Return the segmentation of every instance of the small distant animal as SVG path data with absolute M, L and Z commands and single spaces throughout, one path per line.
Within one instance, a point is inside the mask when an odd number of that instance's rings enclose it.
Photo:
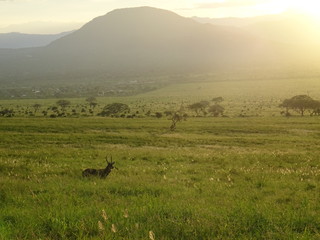
M 83 170 L 82 175 L 83 177 L 96 176 L 100 177 L 101 178 L 105 178 L 110 174 L 111 170 L 115 168 L 115 169 L 119 170 L 114 166 L 115 162 L 112 161 L 112 157 L 111 155 L 111 160 L 109 163 L 108 159 L 108 155 L 106 158 L 107 165 L 106 168 L 102 169 L 94 169 L 90 168 Z

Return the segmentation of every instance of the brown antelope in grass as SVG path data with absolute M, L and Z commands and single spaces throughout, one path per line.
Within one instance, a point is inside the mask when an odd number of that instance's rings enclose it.
M 107 156 L 106 158 L 107 164 L 106 168 L 102 169 L 92 169 L 90 168 L 86 169 L 82 172 L 82 176 L 84 177 L 95 176 L 99 176 L 101 178 L 106 178 L 110 173 L 113 168 L 118 169 L 114 166 L 112 166 L 116 163 L 112 161 L 112 157 L 111 155 L 111 160 L 109 163 L 108 158 Z

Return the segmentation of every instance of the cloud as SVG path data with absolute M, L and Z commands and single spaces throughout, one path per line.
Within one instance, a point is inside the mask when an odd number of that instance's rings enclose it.
M 195 3 L 195 7 L 199 9 L 212 8 L 223 8 L 236 7 L 249 6 L 256 5 L 257 3 L 257 1 L 253 0 L 226 0 L 222 2 L 204 2 L 196 4 Z

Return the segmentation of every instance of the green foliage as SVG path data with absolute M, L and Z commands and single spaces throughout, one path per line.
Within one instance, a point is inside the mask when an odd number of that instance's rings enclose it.
M 223 102 L 223 98 L 221 97 L 216 97 L 218 98 L 213 98 L 212 101 L 216 104 L 212 105 L 211 106 L 209 101 L 202 101 L 194 103 L 188 106 L 189 109 L 195 111 L 196 115 L 196 116 L 200 116 L 199 114 L 201 111 L 204 116 L 208 115 L 207 114 L 207 113 L 211 113 L 214 117 L 218 117 L 220 115 L 222 116 L 224 112 L 225 108 L 218 104 L 218 102 Z
M 34 108 L 34 112 L 36 113 L 41 107 L 41 104 L 37 103 L 35 105 L 34 103 L 32 107 Z
M 188 106 L 189 109 L 193 111 L 195 111 L 196 115 L 199 116 L 200 112 L 202 112 L 204 116 L 205 114 L 206 116 L 206 112 L 205 110 L 209 105 L 210 103 L 207 101 L 199 101 L 201 102 L 194 103 Z
M 1 110 L 0 111 L 0 116 L 3 117 L 13 117 L 14 115 L 14 111 L 15 110 L 6 108 Z
M 211 100 L 211 101 L 217 104 L 218 103 L 222 102 L 223 101 L 225 100 L 221 97 L 216 97 Z
M 224 116 L 233 117 L 253 117 L 280 116 L 280 111 L 279 104 L 290 95 L 308 91 L 316 99 L 320 99 L 320 82 L 315 79 L 290 79 L 286 80 L 280 79 L 274 80 L 258 80 L 259 84 L 253 84 L 257 82 L 250 80 L 232 81 L 206 82 L 192 82 L 184 84 L 174 84 L 152 92 L 130 97 L 100 97 L 96 99 L 100 103 L 94 107 L 90 107 L 84 98 L 73 98 L 70 106 L 65 109 L 63 114 L 61 108 L 56 106 L 56 99 L 38 99 L 36 102 L 42 105 L 35 114 L 33 106 L 36 100 L 23 99 L 25 100 L 2 100 L 0 103 L 0 111 L 4 109 L 10 109 L 14 112 L 14 117 L 48 117 L 52 116 L 59 117 L 63 115 L 72 117 L 90 117 L 95 116 L 102 111 L 104 106 L 116 102 L 121 102 L 131 107 L 130 116 L 137 117 L 146 117 L 155 116 L 155 112 L 161 112 L 168 117 L 173 114 L 175 109 L 178 109 L 182 102 L 187 106 L 201 101 L 210 99 L 210 103 L 213 96 L 222 95 L 224 99 L 223 103 L 218 103 L 225 108 L 224 112 Z M 314 115 L 320 115 L 320 110 L 307 109 L 306 113 L 310 111 Z M 194 111 L 187 108 L 185 110 L 189 116 L 196 115 Z M 201 110 L 198 115 L 203 117 Z M 289 109 L 291 115 L 295 113 Z M 204 110 L 208 113 L 208 107 Z M 126 118 L 129 114 L 124 114 Z
M 107 105 L 103 108 L 102 112 L 99 113 L 99 116 L 110 116 L 112 115 L 121 113 L 130 111 L 130 109 L 128 105 L 127 104 L 119 103 L 112 103 Z
M 208 110 L 208 112 L 212 114 L 214 117 L 218 117 L 219 115 L 223 115 L 224 110 L 225 110 L 222 106 L 218 104 L 213 104 L 215 105 L 210 106 Z
M 304 116 L 304 114 L 307 109 L 311 110 L 315 110 L 320 108 L 320 101 L 315 100 L 310 97 L 311 96 L 305 95 L 298 95 L 289 99 L 285 99 L 279 106 L 287 109 L 287 114 L 289 109 L 292 109 L 296 111 L 302 115 L 300 116 Z
M 71 105 L 71 102 L 68 100 L 60 99 L 62 100 L 59 100 L 55 103 L 62 108 L 64 110 L 67 106 Z
M 91 108 L 94 108 L 98 105 L 97 100 L 95 97 L 88 97 L 87 99 L 86 97 L 86 102 L 88 102 Z
M 182 121 L 186 121 L 186 120 L 188 116 L 185 112 L 185 108 L 181 105 L 179 110 L 175 112 L 170 115 L 171 116 L 170 119 L 171 121 L 170 130 L 173 131 L 176 129 L 176 125 L 177 123 Z
M 163 114 L 160 112 L 156 112 L 155 115 L 156 118 L 162 118 Z

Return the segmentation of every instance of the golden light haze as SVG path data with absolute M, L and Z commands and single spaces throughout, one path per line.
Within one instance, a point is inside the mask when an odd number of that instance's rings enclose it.
M 320 1 L 314 0 L 216 0 L 121 0 L 30 0 L 26 1 L 14 0 L 0 0 L 0 32 L 4 32 L 17 31 L 29 33 L 55 33 L 60 30 L 62 31 L 73 30 L 70 26 L 78 27 L 96 17 L 104 14 L 118 8 L 122 8 L 144 6 L 148 6 L 170 10 L 180 15 L 187 17 L 197 16 L 198 17 L 220 18 L 229 17 L 250 17 L 264 15 L 276 14 L 287 11 L 293 11 L 302 13 L 320 19 Z M 48 27 L 42 27 L 46 25 L 47 23 Z
M 303 1 L 297 0 L 287 0 L 282 4 L 291 4 L 293 9 L 297 9 L 297 10 L 302 12 L 303 13 L 308 14 L 310 15 L 318 20 L 320 20 L 320 1 L 316 0 L 307 0 Z M 280 0 L 279 2 L 281 2 Z

